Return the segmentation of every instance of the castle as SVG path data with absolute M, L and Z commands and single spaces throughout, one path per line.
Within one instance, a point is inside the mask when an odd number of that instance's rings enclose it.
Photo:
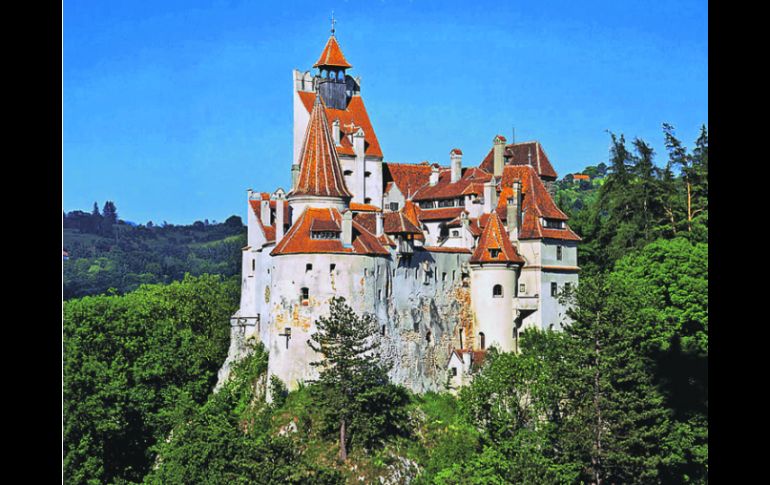
M 578 282 L 577 245 L 580 239 L 567 225 L 567 217 L 555 204 L 549 191 L 557 175 L 539 142 L 509 143 L 501 134 L 494 137 L 490 151 L 478 166 L 463 167 L 461 149 L 450 149 L 448 167 L 433 163 L 407 164 L 386 162 L 361 94 L 360 78 L 348 75 L 349 64 L 332 32 L 312 72 L 293 71 L 294 147 L 291 189 L 287 192 L 280 188 L 271 193 L 247 191 L 248 241 L 242 252 L 242 292 L 239 310 L 233 315 L 229 357 L 220 374 L 220 384 L 227 375 L 230 363 L 244 353 L 248 338 L 258 338 L 270 352 L 268 375 L 279 377 L 291 388 L 318 375 L 310 363 L 321 359 L 306 343 L 315 331 L 315 319 L 328 313 L 330 297 L 342 295 L 356 312 L 373 314 L 379 323 L 382 356 L 391 364 L 390 379 L 417 392 L 458 388 L 468 381 L 492 345 L 504 351 L 516 351 L 520 332 L 526 327 L 559 328 L 565 321 L 565 306 L 558 301 L 557 292 Z

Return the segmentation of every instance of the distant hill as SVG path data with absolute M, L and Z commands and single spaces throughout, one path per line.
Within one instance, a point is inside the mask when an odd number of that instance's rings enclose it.
M 605 163 L 601 163 L 595 166 L 589 166 L 580 172 L 566 175 L 555 183 L 555 200 L 558 206 L 571 218 L 575 218 L 578 212 L 592 204 L 598 196 L 599 190 L 606 178 L 608 168 Z
M 226 277 L 240 274 L 241 248 L 246 245 L 246 230 L 240 217 L 232 216 L 223 223 L 215 224 L 198 221 L 190 225 L 132 225 L 120 220 L 112 223 L 102 215 L 80 211 L 64 214 L 64 250 L 68 252 L 70 258 L 63 262 L 63 299 L 106 293 L 111 288 L 120 294 L 133 290 L 143 283 L 167 283 L 182 279 L 185 273 L 199 275 L 204 273 L 220 274 Z

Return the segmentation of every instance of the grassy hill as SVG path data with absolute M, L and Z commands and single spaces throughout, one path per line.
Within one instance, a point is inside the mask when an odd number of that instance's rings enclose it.
M 63 262 L 63 293 L 64 299 L 104 293 L 111 289 L 120 294 L 136 289 L 139 285 L 147 283 L 165 283 L 181 280 L 186 272 L 195 275 L 207 273 L 218 274 L 228 277 L 240 274 L 240 250 L 246 243 L 246 230 L 239 217 L 231 217 L 227 222 L 218 224 L 205 224 L 201 222 L 182 226 L 167 225 L 161 226 L 131 226 L 120 221 L 116 224 L 100 228 L 80 212 L 76 223 L 65 216 L 63 247 L 69 254 L 69 259 Z

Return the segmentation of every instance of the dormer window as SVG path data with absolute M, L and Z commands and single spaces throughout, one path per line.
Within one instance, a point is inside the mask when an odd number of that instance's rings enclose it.
M 311 231 L 311 239 L 338 239 L 338 233 L 331 231 Z
M 398 211 L 399 207 L 399 203 L 397 202 L 390 202 L 389 204 L 391 212 L 392 211 Z
M 459 230 L 452 230 L 451 232 L 451 236 L 454 237 L 460 237 Z
M 563 229 L 563 221 L 551 219 L 544 219 L 544 226 L 545 228 L 554 229 Z
M 500 249 L 489 249 L 490 257 L 493 258 L 498 258 L 500 251 Z

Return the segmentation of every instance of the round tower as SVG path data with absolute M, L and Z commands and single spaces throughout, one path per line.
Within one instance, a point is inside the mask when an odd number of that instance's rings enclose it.
M 511 243 L 497 214 L 492 211 L 479 241 L 470 261 L 471 275 L 471 296 L 475 330 L 473 350 L 484 350 L 494 346 L 503 351 L 508 352 L 514 350 L 514 300 L 518 269 L 524 262 Z

